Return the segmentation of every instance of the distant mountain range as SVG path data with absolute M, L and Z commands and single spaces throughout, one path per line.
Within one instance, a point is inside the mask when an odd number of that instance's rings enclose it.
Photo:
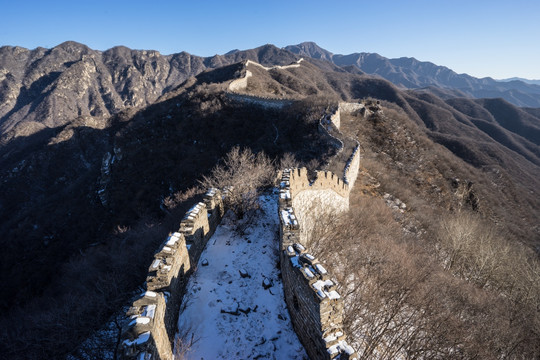
M 502 79 L 496 80 L 499 81 L 504 82 L 519 81 L 524 82 L 529 84 L 540 85 L 540 80 L 535 80 L 527 79 L 519 77 L 511 77 L 513 78 Z
M 348 72 L 354 74 L 366 74 L 379 76 L 393 83 L 401 89 L 419 89 L 430 92 L 444 99 L 460 97 L 477 98 L 502 98 L 519 107 L 540 107 L 540 85 L 517 80 L 499 81 L 489 78 L 480 79 L 464 74 L 458 74 L 448 68 L 410 58 L 389 59 L 374 53 L 357 53 L 346 55 L 333 54 L 310 41 L 281 49 L 270 44 L 247 50 L 232 50 L 226 54 L 209 57 L 201 57 L 184 52 L 165 56 L 156 51 L 134 50 L 120 46 L 104 51 L 93 50 L 82 44 L 69 41 L 50 49 L 38 48 L 31 50 L 19 47 L 5 46 L 0 48 L 0 143 L 21 135 L 30 135 L 42 129 L 68 124 L 73 118 L 91 116 L 93 120 L 106 118 L 127 108 L 148 106 L 165 93 L 178 86 L 187 79 L 204 71 L 248 59 L 265 65 L 288 64 L 302 57 L 306 57 L 324 71 Z
M 466 74 L 459 74 L 446 67 L 436 65 L 430 62 L 423 62 L 413 58 L 404 57 L 395 59 L 389 59 L 374 53 L 355 53 L 347 55 L 334 54 L 320 47 L 312 42 L 306 42 L 296 45 L 286 46 L 285 49 L 299 55 L 327 61 L 339 66 L 346 68 L 351 66 L 367 74 L 378 75 L 400 87 L 409 89 L 430 88 L 436 88 L 437 95 L 444 98 L 452 98 L 456 96 L 478 98 L 502 98 L 515 105 L 522 107 L 540 107 L 540 83 L 533 81 L 528 81 L 521 79 L 510 79 L 513 81 L 498 81 L 491 78 L 476 78 Z

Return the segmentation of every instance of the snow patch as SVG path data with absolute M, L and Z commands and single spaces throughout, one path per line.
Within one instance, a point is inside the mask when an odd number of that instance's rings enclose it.
M 186 342 L 195 339 L 185 358 L 190 359 L 246 359 L 250 358 L 303 359 L 307 356 L 292 327 L 284 299 L 282 282 L 275 264 L 279 257 L 279 244 L 274 237 L 279 228 L 276 199 L 270 195 L 261 198 L 261 209 L 248 232 L 241 236 L 225 220 L 217 229 L 200 258 L 199 265 L 206 259 L 210 260 L 207 266 L 198 266 L 196 271 L 190 278 L 184 300 L 186 307 L 179 317 L 179 334 L 185 335 Z
M 136 345 L 140 345 L 145 343 L 149 340 L 150 336 L 150 331 L 149 331 L 142 333 L 134 340 L 132 341 L 126 340 L 122 343 L 127 347 L 130 347 Z

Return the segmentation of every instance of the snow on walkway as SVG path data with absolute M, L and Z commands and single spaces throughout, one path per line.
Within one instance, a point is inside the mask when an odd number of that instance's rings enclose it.
M 278 224 L 276 196 L 261 196 L 262 210 L 257 215 L 253 226 L 246 230 L 246 234 L 242 236 L 235 232 L 233 226 L 227 216 L 209 241 L 205 250 L 201 255 L 197 270 L 189 281 L 184 301 L 187 299 L 186 308 L 180 313 L 179 330 L 181 334 L 185 334 L 184 343 L 193 339 L 193 344 L 183 358 L 190 359 L 307 359 L 307 355 L 293 330 L 284 299 L 282 283 L 278 275 L 279 244 L 277 235 Z

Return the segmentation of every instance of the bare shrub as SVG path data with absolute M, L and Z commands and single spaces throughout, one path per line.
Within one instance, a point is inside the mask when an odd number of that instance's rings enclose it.
M 180 360 L 188 358 L 188 356 L 192 349 L 193 345 L 197 343 L 201 339 L 197 337 L 196 338 L 193 330 L 191 327 L 184 329 L 183 328 L 181 333 L 177 333 L 175 337 L 174 343 L 173 358 L 175 360 Z
M 447 270 L 465 280 L 473 283 L 477 286 L 494 292 L 512 307 L 502 318 L 509 323 L 519 323 L 520 327 L 512 330 L 517 347 L 529 343 L 536 343 L 537 353 L 540 336 L 540 315 L 538 311 L 540 307 L 540 264 L 536 255 L 532 250 L 515 241 L 511 242 L 505 237 L 498 233 L 496 228 L 475 214 L 462 212 L 444 220 L 439 227 L 438 236 L 440 242 L 441 256 Z
M 198 194 L 202 193 L 204 191 L 199 187 L 195 186 L 188 189 L 184 191 L 180 191 L 176 192 L 172 195 L 165 198 L 162 202 L 165 207 L 169 210 L 175 209 L 178 205 L 193 197 Z
M 278 169 L 289 169 L 299 167 L 299 163 L 293 153 L 288 152 L 283 155 L 283 156 L 280 161 Z
M 310 246 L 317 256 L 330 267 L 340 286 L 339 292 L 344 296 L 344 328 L 356 342 L 357 350 L 362 359 L 382 358 L 533 358 L 539 355 L 538 313 L 533 301 L 539 281 L 534 282 L 535 268 L 531 258 L 521 259 L 512 256 L 517 272 L 530 281 L 517 283 L 514 279 L 514 286 L 495 287 L 497 279 L 506 272 L 511 276 L 512 271 L 492 270 L 506 268 L 487 254 L 500 253 L 495 258 L 514 253 L 502 243 L 481 251 L 474 263 L 478 268 L 470 272 L 470 276 L 480 280 L 483 287 L 456 277 L 439 265 L 438 259 L 417 238 L 409 238 L 394 220 L 390 211 L 381 200 L 368 197 L 351 198 L 351 210 L 331 221 L 318 223 L 313 232 Z M 495 235 L 487 233 L 483 242 L 493 241 Z M 489 277 L 481 271 L 492 269 Z M 462 230 L 464 237 L 468 231 Z
M 227 205 L 236 215 L 239 219 L 243 218 L 245 214 L 259 208 L 258 198 L 260 189 L 266 186 L 271 185 L 275 177 L 275 169 L 270 159 L 262 152 L 255 154 L 248 148 L 242 150 L 238 147 L 234 147 L 225 157 L 222 164 L 215 166 L 209 176 L 204 176 L 202 181 L 200 182 L 202 187 L 207 188 L 213 187 L 227 190 Z
M 540 265 L 533 252 L 516 242 L 509 242 L 505 237 L 500 235 L 495 227 L 475 214 L 466 212 L 461 212 L 450 217 L 441 222 L 438 233 L 441 249 L 441 253 L 446 269 L 466 280 L 470 281 L 481 287 L 493 288 L 517 301 L 529 303 L 536 305 L 540 304 Z

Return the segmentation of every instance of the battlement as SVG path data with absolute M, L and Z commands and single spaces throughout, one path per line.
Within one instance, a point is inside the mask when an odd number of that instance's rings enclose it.
M 173 358 L 173 349 L 174 337 L 176 333 L 179 310 L 187 281 L 193 270 L 191 264 L 196 264 L 208 240 L 212 235 L 219 224 L 225 211 L 221 192 L 216 189 L 209 189 L 205 195 L 203 202 L 199 202 L 186 213 L 180 224 L 179 230 L 169 235 L 155 255 L 149 268 L 146 280 L 146 290 L 139 299 L 134 302 L 126 314 L 129 319 L 124 327 L 119 351 L 121 359 L 154 359 L 169 360 Z
M 324 171 L 318 171 L 315 180 L 310 182 L 305 168 L 300 169 L 286 169 L 282 171 L 279 192 L 280 244 L 280 259 L 285 298 L 296 333 L 312 359 L 356 359 L 356 352 L 348 343 L 342 326 L 343 320 L 343 300 L 336 287 L 336 282 L 332 280 L 327 268 L 306 250 L 306 227 L 312 226 L 313 221 L 318 218 L 318 211 L 324 209 L 334 209 L 338 212 L 348 206 L 349 187 L 337 175 Z M 315 201 L 321 202 L 316 207 L 312 206 Z M 339 203 L 336 209 L 335 202 Z
M 330 189 L 344 197 L 349 195 L 349 186 L 338 176 L 328 171 L 317 171 L 315 180 L 311 181 L 308 178 L 308 172 L 306 168 L 297 168 L 291 170 L 288 174 L 288 179 L 289 185 L 288 189 L 283 189 L 289 191 L 292 199 L 300 192 L 308 190 L 323 190 Z

